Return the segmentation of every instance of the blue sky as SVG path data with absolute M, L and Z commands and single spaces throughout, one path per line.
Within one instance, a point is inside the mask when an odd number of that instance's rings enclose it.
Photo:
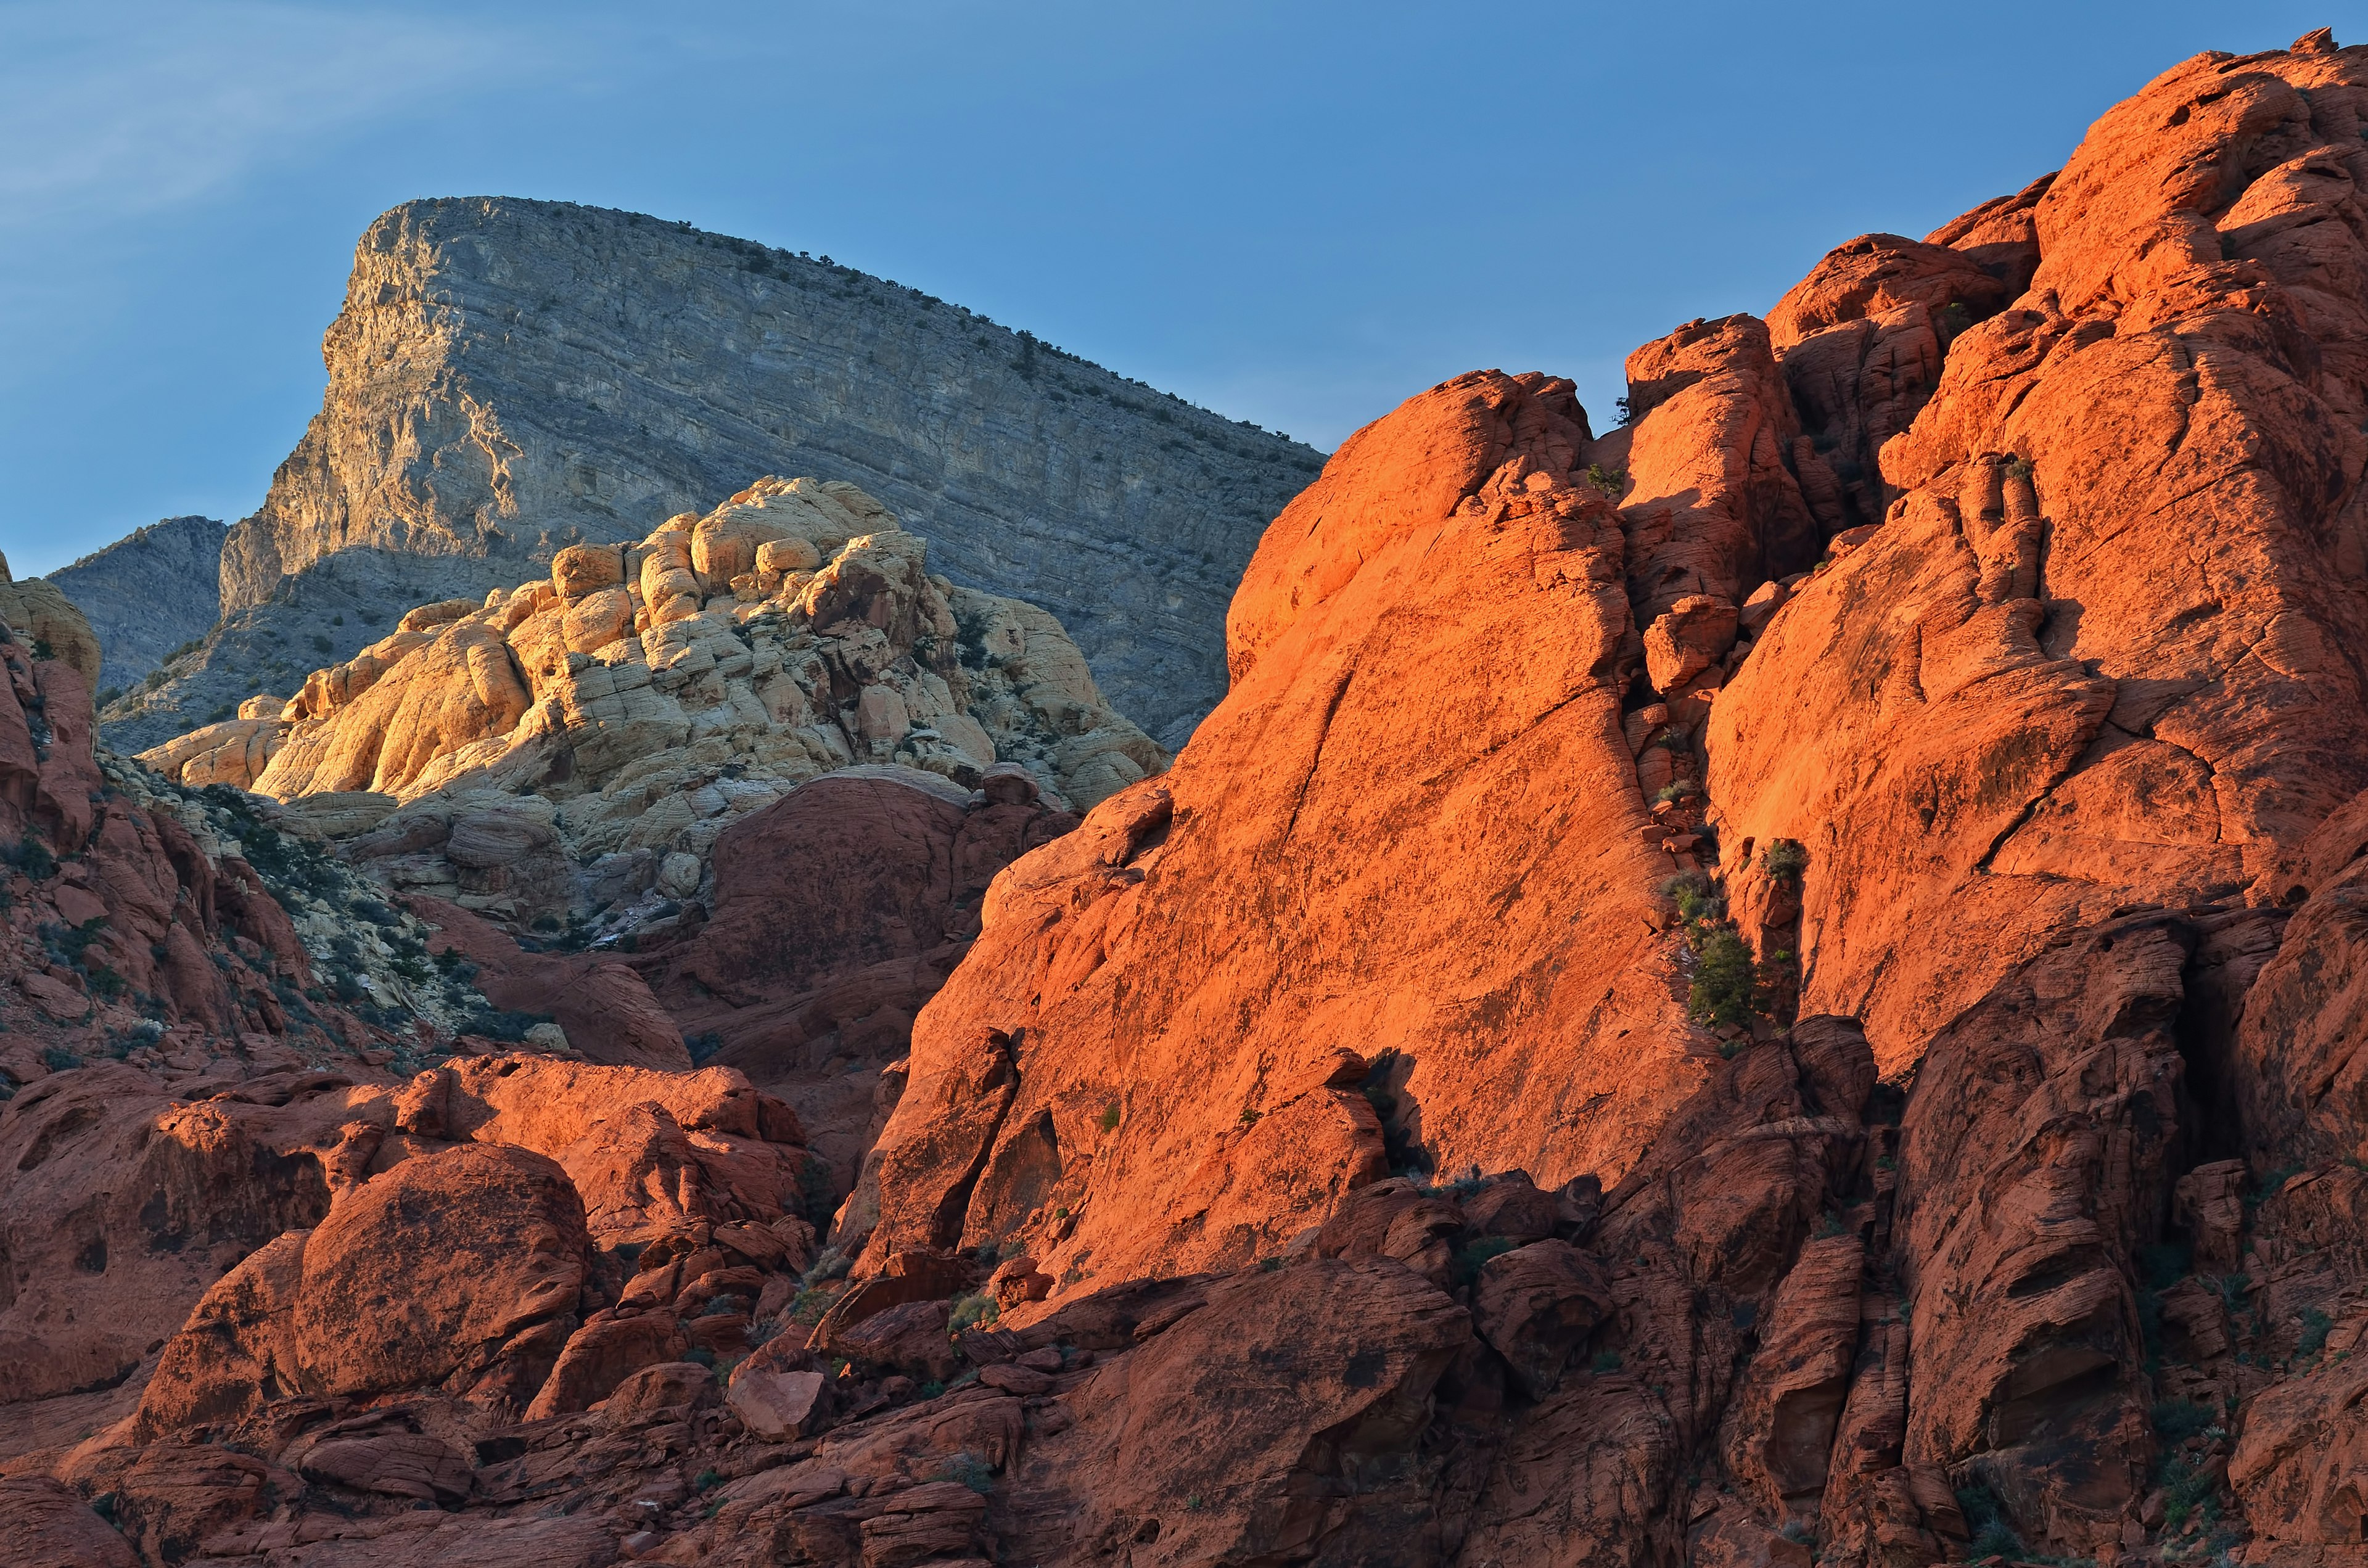
M 19 574 L 51 569 L 161 515 L 251 512 L 321 396 L 320 335 L 337 308 L 355 238 L 376 213 L 409 197 L 496 193 L 621 206 L 837 259 L 955 301 L 1149 383 L 1326 447 L 1438 379 L 1484 365 L 1567 373 L 1603 423 L 1628 349 L 1686 318 L 1765 309 L 1828 247 L 1868 229 L 1918 233 L 2059 164 L 2094 116 L 2189 53 L 2276 47 L 2321 24 L 2357 42 L 2368 17 L 2323 4 L 1684 5 L 1133 5 L 908 0 L 765 5 L 0 3 L 0 545 Z

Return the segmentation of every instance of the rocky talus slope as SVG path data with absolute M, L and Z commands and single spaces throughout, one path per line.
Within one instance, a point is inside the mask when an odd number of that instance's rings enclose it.
M 876 773 L 815 778 L 724 830 L 698 919 L 630 955 L 536 951 L 452 905 L 418 905 L 494 1001 L 610 986 L 559 1053 L 487 1049 L 300 1069 L 209 1046 L 211 1098 L 146 1060 L 35 1073 L 0 1115 L 10 1324 L 28 1337 L 0 1468 L 0 1562 L 533 1564 L 1308 1563 L 1504 1564 L 2367 1563 L 2368 1073 L 2368 757 L 2360 619 L 2368 613 L 2368 53 L 2317 33 L 2268 55 L 2198 55 L 2100 119 L 2061 171 L 1934 233 L 1850 241 L 1768 313 L 1687 324 L 1629 358 L 1631 425 L 1599 436 L 1560 380 L 1479 371 L 1426 392 L 1353 437 L 1266 534 L 1228 618 L 1232 690 L 1173 763 L 1067 820 L 1007 773 L 958 803 Z M 658 1049 L 694 1016 L 718 1018 L 701 1070 Z M 844 1072 L 908 1026 L 910 1059 Z M 77 677 L 56 659 L 24 664 L 34 694 Z M 594 1028 L 632 997 L 656 1034 Z
M 113 688 L 134 687 L 187 645 L 204 639 L 220 619 L 220 566 L 226 528 L 217 520 L 192 516 L 168 518 L 142 528 L 48 575 L 47 580 L 73 601 L 87 619 L 106 654 L 99 704 L 105 709 Z
M 1310 448 L 1203 411 L 940 301 L 847 267 L 643 216 L 563 203 L 472 198 L 409 202 L 382 215 L 359 240 L 344 307 L 323 343 L 330 381 L 323 405 L 256 514 L 233 528 L 222 563 L 222 616 L 250 634 L 176 666 L 167 683 L 108 715 L 111 744 L 138 750 L 244 699 L 253 655 L 324 637 L 341 659 L 368 641 L 339 587 L 349 578 L 399 578 L 425 558 L 445 597 L 516 583 L 569 544 L 630 542 L 665 515 L 708 508 L 759 473 L 810 473 L 860 484 L 934 541 L 939 570 L 964 585 L 1037 602 L 1070 627 L 1105 690 L 1171 747 L 1224 693 L 1222 627 L 1225 601 L 1264 525 L 1321 463 Z M 322 585 L 307 579 L 342 554 L 378 558 L 344 562 Z

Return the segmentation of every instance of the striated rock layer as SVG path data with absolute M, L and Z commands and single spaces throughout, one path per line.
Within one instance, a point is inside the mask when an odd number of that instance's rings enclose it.
M 322 407 L 255 516 L 233 528 L 222 560 L 225 617 L 268 600 L 288 576 L 346 549 L 483 558 L 479 593 L 564 546 L 638 539 L 653 517 L 710 506 L 757 472 L 809 472 L 861 484 L 938 543 L 941 571 L 987 592 L 1024 593 L 1072 628 L 1106 690 L 1171 745 L 1224 691 L 1218 639 L 1225 598 L 1266 520 L 1313 474 L 1317 456 L 1302 445 L 1194 408 L 931 298 L 835 265 L 634 214 L 512 198 L 419 200 L 389 210 L 360 239 L 343 311 L 324 339 L 330 385 Z

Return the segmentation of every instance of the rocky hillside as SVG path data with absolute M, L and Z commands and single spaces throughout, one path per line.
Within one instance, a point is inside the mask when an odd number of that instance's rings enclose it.
M 393 631 L 347 662 L 311 672 L 291 698 L 253 698 L 239 718 L 207 725 L 140 756 L 175 782 L 244 787 L 283 802 L 398 888 L 446 897 L 523 928 L 577 927 L 579 941 L 650 934 L 653 911 L 710 886 L 710 857 L 730 824 L 826 773 L 855 767 L 896 776 L 960 805 L 983 786 L 1082 808 L 1167 766 L 1167 753 L 1106 703 L 1060 623 L 1033 606 L 958 587 L 928 571 L 929 545 L 848 483 L 766 478 L 703 517 L 685 513 L 632 546 L 569 546 L 540 582 L 410 608 Z
M 1851 239 L 1761 318 L 1690 322 L 1628 359 L 1630 425 L 1600 435 L 1562 380 L 1484 370 L 1432 388 L 1358 434 L 1267 533 L 1231 604 L 1230 692 L 1173 763 L 1071 818 L 1017 790 L 940 802 L 886 776 L 823 777 L 744 818 L 716 843 L 709 916 L 635 954 L 539 952 L 448 904 L 416 907 L 503 1007 L 545 996 L 573 1054 L 485 1050 L 295 1079 L 233 1065 L 194 1104 L 158 1066 L 40 1067 L 0 1119 L 19 1390 L 0 1431 L 0 1562 L 864 1563 L 1932 1564 L 1945 1562 L 2356 1565 L 2368 1486 L 2368 1100 L 2361 1093 L 2368 873 L 2368 53 L 2316 33 L 2267 55 L 2198 55 L 2100 119 L 2060 171 L 1928 235 Z M 709 1068 L 664 1033 L 712 1017 Z
M 226 529 L 221 522 L 195 516 L 171 518 L 145 527 L 50 575 L 48 579 L 84 612 L 99 640 L 105 655 L 104 681 L 107 688 L 132 688 L 186 645 L 203 639 L 220 618 L 220 563 Z M 117 689 L 102 689 L 98 698 L 103 708 L 115 697 Z
M 351 550 L 466 562 L 453 590 L 475 597 L 535 571 L 565 545 L 637 540 L 666 515 L 709 508 L 760 473 L 805 473 L 860 484 L 936 543 L 939 569 L 965 586 L 1030 597 L 1070 627 L 1112 700 L 1172 746 L 1223 693 L 1224 605 L 1267 519 L 1314 475 L 1321 459 L 1306 447 L 1201 410 L 945 302 L 840 266 L 638 215 L 559 203 L 475 198 L 411 202 L 381 216 L 360 239 L 344 309 L 324 340 L 330 383 L 323 405 L 256 515 L 233 528 L 222 562 L 222 616 L 233 620 L 281 598 L 317 563 Z M 234 691 L 242 657 L 228 649 L 192 665 L 141 711 L 109 718 L 115 744 L 136 749 L 201 721 Z M 301 646 L 322 635 L 342 659 L 370 640 L 359 627 L 275 614 L 273 628 Z

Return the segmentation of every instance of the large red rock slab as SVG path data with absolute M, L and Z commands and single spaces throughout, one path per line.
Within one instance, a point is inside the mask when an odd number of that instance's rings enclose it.
M 1859 1235 L 1846 1233 L 1808 1242 L 1778 1289 L 1736 1404 L 1736 1420 L 1727 1443 L 1729 1467 L 1768 1515 L 1782 1520 L 1797 1512 L 1813 1513 L 1827 1482 L 1836 1436 L 1851 1383 L 1860 1337 L 1860 1300 L 1866 1252 Z
M 1645 813 L 1619 718 L 1624 542 L 1603 494 L 1580 478 L 1590 440 L 1565 382 L 1485 372 L 1441 385 L 1352 437 L 1268 534 L 1228 622 L 1234 688 L 1167 775 L 1102 801 L 1078 830 L 1015 862 L 989 890 L 979 946 L 916 1024 L 909 1082 L 850 1211 L 879 1256 L 914 1245 L 1019 1239 L 1045 1273 L 1100 1279 L 1247 1260 L 1324 1220 L 1343 1196 L 1379 1176 L 1387 1136 L 1364 1096 L 1337 1079 L 1338 1044 L 1392 1059 L 1398 1122 L 1443 1165 L 1529 1169 L 1550 1187 L 1586 1169 L 1620 1170 L 1660 1115 L 1696 1079 L 1649 889 L 1667 863 L 1638 836 Z M 1457 699 L 1439 701 L 1438 676 L 1452 669 Z
M 1786 1489 L 1812 1494 L 1814 1432 L 1830 1429 L 1830 1359 L 1817 1350 L 1837 1330 L 1829 1306 L 1834 1245 L 1810 1239 L 1815 1219 L 1854 1195 L 1864 1133 L 1861 1110 L 1874 1081 L 1866 1043 L 1845 1019 L 1804 1018 L 1790 1040 L 1761 1043 L 1724 1062 L 1667 1119 L 1660 1133 L 1611 1194 L 1577 1270 L 1606 1301 L 1586 1342 L 1565 1339 L 1560 1381 L 1529 1405 L 1511 1408 L 1469 1508 L 1462 1561 L 1658 1562 L 1682 1554 L 1687 1525 L 1721 1506 L 1732 1515 L 1717 1534 L 1731 1544 L 1777 1541 L 1790 1508 L 1775 1506 Z M 1720 1423 L 1729 1420 L 1736 1490 L 1718 1496 L 1694 1454 L 1717 1451 Z M 1475 1299 L 1484 1332 L 1497 1325 L 1488 1274 L 1554 1244 L 1540 1244 L 1490 1261 Z M 1767 1485 L 1767 1437 L 1782 1423 L 1785 1481 Z M 1755 1357 L 1747 1324 L 1769 1327 Z M 1733 1411 L 1757 1405 L 1759 1421 L 1733 1421 Z M 1736 1389 L 1737 1372 L 1758 1381 L 1756 1395 Z M 1797 1410 L 1784 1397 L 1796 1391 L 1808 1396 Z
M 2276 1541 L 2289 1552 L 2318 1551 L 2327 1562 L 2341 1562 L 2362 1540 L 2361 1500 L 2368 1484 L 2368 1429 L 2361 1416 L 2368 1402 L 2368 1364 L 2330 1360 L 2257 1395 L 2248 1403 L 2241 1437 L 2227 1462 L 2228 1480 L 2242 1506 L 2246 1524 L 2261 1539 Z
M 583 1410 L 609 1398 L 628 1378 L 650 1367 L 682 1363 L 689 1345 L 671 1311 L 624 1316 L 605 1316 L 587 1323 L 568 1338 L 549 1375 L 524 1415 L 528 1420 L 537 1420 Z
M 679 1026 L 633 970 L 612 957 L 529 951 L 492 923 L 445 901 L 416 895 L 405 901 L 414 912 L 438 929 L 430 946 L 438 952 L 457 952 L 477 967 L 473 983 L 496 1007 L 550 1017 L 566 1031 L 569 1045 L 595 1063 L 677 1070 L 691 1065 Z
M 979 905 L 992 879 L 1015 858 L 1074 828 L 1077 816 L 1042 805 L 1033 788 L 1002 787 L 967 807 L 892 778 L 846 775 L 819 778 L 734 824 L 716 844 L 713 913 L 690 937 L 634 960 L 686 1033 L 702 1040 L 702 1060 L 738 1068 L 798 1108 L 814 1152 L 831 1165 L 837 1191 L 847 1190 L 880 1127 L 873 1098 L 882 1068 L 907 1054 L 913 1020 L 960 960 L 979 926 Z
M 418 1155 L 364 1185 L 310 1233 L 292 1233 L 256 1254 L 209 1290 L 186 1328 L 168 1343 L 142 1403 L 137 1428 L 154 1434 L 233 1418 L 254 1407 L 268 1387 L 331 1396 L 442 1388 L 497 1408 L 521 1408 L 541 1386 L 572 1327 L 588 1267 L 582 1204 L 558 1164 L 522 1149 L 472 1143 Z
M 1803 430 L 1791 453 L 1793 464 L 1827 534 L 1882 522 L 1896 493 L 1881 479 L 1878 456 L 1884 441 L 1907 429 L 1935 390 L 1949 345 L 1967 325 L 1991 315 L 2022 290 L 1953 248 L 1881 233 L 1859 237 L 1834 250 L 1770 312 L 1770 335 Z
M 422 1075 L 406 1093 L 405 1122 L 437 1137 L 512 1146 L 549 1156 L 562 1165 L 603 1245 L 650 1238 L 686 1220 L 767 1223 L 798 1211 L 804 1154 L 799 1120 L 785 1102 L 755 1088 L 737 1070 L 718 1066 L 676 1073 L 520 1054 L 462 1059 Z
M 2232 1110 L 2242 1145 L 2269 1165 L 2362 1157 L 2368 1151 L 2368 1058 L 2359 1050 L 2359 1020 L 2368 1014 L 2368 914 L 2360 902 L 2368 882 L 2368 793 L 2336 812 L 2267 879 L 2267 892 L 2293 909 L 2271 955 L 2260 966 L 2216 1074 L 2220 1102 Z M 2224 1252 L 2235 1244 L 2223 1223 Z
M 373 1088 L 328 1073 L 256 1080 L 235 1096 L 183 1102 L 137 1069 L 110 1063 L 57 1074 L 28 1085 L 0 1108 L 0 1248 L 9 1278 L 0 1295 L 0 1403 L 106 1386 L 126 1376 L 158 1341 L 171 1335 L 222 1273 L 286 1229 L 312 1225 L 326 1214 L 332 1196 L 328 1166 L 358 1119 L 368 1129 Z
M 1611 1302 L 1607 1274 L 1600 1261 L 1565 1243 L 1543 1239 L 1487 1260 L 1479 1274 L 1471 1308 L 1479 1335 L 1502 1356 L 1531 1399 L 1543 1399 L 1560 1383 L 1566 1364 L 1583 1348 L 1595 1327 L 1610 1313 Z
M 1990 315 L 2019 292 L 1984 269 L 1975 259 L 1944 244 L 1919 242 L 1894 234 L 1861 235 L 1833 249 L 1768 312 L 1766 319 L 1772 346 L 1781 352 L 1826 329 L 1913 304 L 1935 314 L 1957 304 L 1975 316 Z
M 1171 1563 L 1315 1558 L 1338 1562 L 1441 1553 L 1440 1532 L 1408 1460 L 1431 1417 L 1432 1392 L 1452 1363 L 1473 1345 L 1469 1319 L 1448 1297 L 1392 1261 L 1312 1261 L 1238 1277 L 1212 1288 L 1207 1303 L 1062 1399 L 1072 1426 L 1024 1448 L 1010 1486 L 1017 1528 L 1005 1543 L 1008 1554 L 1031 1561 L 1075 1551 L 1127 1552 L 1133 1562 Z
M 2118 1550 L 2122 1518 L 2145 1491 L 2152 1454 L 2146 1357 L 2126 1259 L 2160 1234 L 2180 1140 L 2182 1060 L 2176 1033 L 2192 935 L 2175 917 L 2135 915 L 2066 942 L 2019 971 L 1934 1039 L 1905 1115 L 1895 1222 L 1909 1328 L 1907 1462 L 1974 1476 L 1998 1494 L 2024 1540 L 2078 1556 Z
M 1665 1399 L 1638 1374 L 1616 1372 L 1571 1379 L 1508 1436 L 1494 1460 L 1486 1487 L 1472 1508 L 1461 1562 L 1611 1563 L 1626 1568 L 1683 1559 L 1684 1520 L 1670 1505 L 1685 1456 L 1682 1437 Z
M 451 1505 L 468 1497 L 473 1480 L 470 1460 L 433 1434 L 395 1431 L 333 1439 L 312 1445 L 296 1469 L 306 1481 L 427 1503 Z
M 1631 353 L 1625 365 L 1634 424 L 1629 431 L 1621 516 L 1629 539 L 1625 570 L 1637 628 L 1645 628 L 1685 597 L 1707 597 L 1734 608 L 1763 580 L 1800 571 L 1815 561 L 1824 536 L 1792 464 L 1798 425 L 1772 352 L 1768 325 L 1747 314 L 1691 323 Z
M 46 1477 L 24 1476 L 0 1479 L 0 1520 L 6 1520 L 6 1529 L 0 1529 L 0 1568 L 136 1568 L 137 1560 L 130 1543 L 94 1512 L 79 1493 Z
M 209 1539 L 268 1512 L 271 1499 L 299 1491 L 302 1483 L 256 1457 L 215 1445 L 161 1442 L 130 1454 L 110 1455 L 98 1494 L 110 1496 L 118 1528 L 137 1545 L 142 1562 L 150 1564 L 175 1563 L 195 1555 Z

